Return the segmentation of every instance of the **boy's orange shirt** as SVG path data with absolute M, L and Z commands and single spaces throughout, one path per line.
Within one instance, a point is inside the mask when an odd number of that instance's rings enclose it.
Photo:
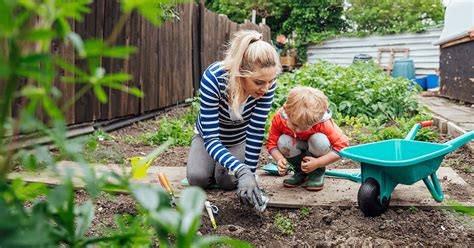
M 309 130 L 301 133 L 296 133 L 291 130 L 287 125 L 287 120 L 284 108 L 285 107 L 281 107 L 275 114 L 272 121 L 269 135 L 266 146 L 270 154 L 273 149 L 278 148 L 277 143 L 280 136 L 284 134 L 300 139 L 306 142 L 312 134 L 320 132 L 327 136 L 332 146 L 332 148 L 335 152 L 339 153 L 342 148 L 349 147 L 348 138 L 337 125 L 333 121 L 331 117 L 327 118 L 316 124 Z

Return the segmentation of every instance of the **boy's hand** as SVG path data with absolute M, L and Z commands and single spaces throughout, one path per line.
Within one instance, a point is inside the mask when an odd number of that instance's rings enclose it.
M 288 169 L 288 164 L 286 158 L 282 158 L 277 161 L 278 169 L 278 171 L 281 177 L 282 176 L 286 174 L 287 167 Z
M 303 161 L 301 163 L 301 168 L 303 172 L 308 173 L 309 173 L 319 168 L 320 167 L 317 158 L 309 156 L 305 156 L 303 159 Z

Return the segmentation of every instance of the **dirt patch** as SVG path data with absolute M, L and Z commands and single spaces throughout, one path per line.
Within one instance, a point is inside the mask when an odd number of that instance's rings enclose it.
M 342 209 L 338 207 L 324 208 L 312 208 L 306 216 L 307 210 L 293 210 L 269 209 L 263 213 L 258 213 L 250 209 L 242 208 L 234 196 L 234 192 L 220 192 L 214 191 L 207 194 L 210 200 L 215 203 L 220 203 L 221 212 L 216 218 L 218 225 L 217 230 L 211 230 L 209 220 L 203 217 L 202 233 L 224 235 L 248 241 L 258 247 L 281 247 L 348 246 L 352 247 L 373 246 L 404 246 L 408 245 L 423 246 L 454 246 L 458 245 L 467 246 L 474 244 L 474 230 L 460 224 L 460 220 L 454 215 L 448 212 L 435 210 L 403 209 L 390 209 L 380 217 L 366 219 L 358 208 L 354 207 L 347 209 Z M 285 218 L 292 227 L 281 230 L 275 222 L 275 218 L 279 214 Z M 289 228 L 293 234 L 285 234 Z M 231 199 L 226 201 L 221 199 Z

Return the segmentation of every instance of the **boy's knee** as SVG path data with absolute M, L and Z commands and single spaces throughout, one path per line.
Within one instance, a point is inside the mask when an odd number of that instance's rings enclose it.
M 280 136 L 277 142 L 277 145 L 279 150 L 285 158 L 286 157 L 293 157 L 298 155 L 302 152 L 300 150 L 293 145 L 293 140 L 294 138 L 288 135 L 283 134 L 283 135 Z
M 328 153 L 331 149 L 331 145 L 329 140 L 325 134 L 321 133 L 316 133 L 312 135 L 309 137 L 308 142 L 309 149 L 308 147 L 309 152 L 315 156 L 315 157 L 319 157 L 324 155 Z
M 196 186 L 205 189 L 209 188 L 212 182 L 212 177 L 203 173 L 195 172 L 189 172 L 187 176 L 188 182 L 190 186 Z

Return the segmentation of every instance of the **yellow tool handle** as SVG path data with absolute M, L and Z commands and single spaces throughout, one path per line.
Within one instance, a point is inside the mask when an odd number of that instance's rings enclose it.
M 159 180 L 161 184 L 169 193 L 173 194 L 173 191 L 164 173 L 160 172 L 158 173 L 159 179 Z

